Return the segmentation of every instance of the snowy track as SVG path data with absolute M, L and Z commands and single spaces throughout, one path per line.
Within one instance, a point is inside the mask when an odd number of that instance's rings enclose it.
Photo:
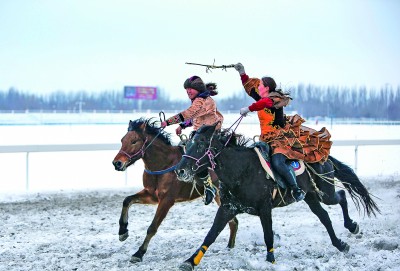
M 118 242 L 118 221 L 123 199 L 131 193 L 130 189 L 125 189 L 72 192 L 43 193 L 0 198 L 0 270 L 14 271 L 31 270 L 159 270 L 174 270 L 198 248 L 211 225 L 217 208 L 215 202 L 210 206 L 204 206 L 201 200 L 177 204 L 173 207 L 150 244 L 142 263 L 133 264 L 129 262 L 130 257 L 141 244 L 154 213 L 156 207 L 151 205 L 132 205 L 129 215 L 129 238 L 124 242 Z M 351 200 L 349 200 L 351 217 L 360 224 L 360 233 L 352 236 L 343 226 L 342 214 L 339 206 L 323 207 L 329 212 L 337 235 L 351 246 L 348 255 L 337 251 L 331 244 L 323 226 L 303 202 L 273 211 L 274 229 L 280 236 L 280 240 L 276 240 L 276 265 L 271 265 L 265 261 L 266 252 L 260 223 L 258 217 L 243 214 L 239 216 L 239 229 L 235 248 L 230 250 L 226 248 L 228 239 L 228 228 L 224 230 L 207 252 L 196 270 L 339 270 L 397 270 L 400 264 L 400 176 L 375 179 L 366 179 L 362 180 L 372 194 L 380 198 L 376 200 L 383 213 L 376 218 L 369 218 L 358 214 Z

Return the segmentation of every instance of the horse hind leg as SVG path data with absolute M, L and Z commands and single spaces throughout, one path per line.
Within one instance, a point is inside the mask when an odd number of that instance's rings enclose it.
M 157 204 L 157 202 L 148 191 L 143 189 L 139 192 L 133 195 L 126 197 L 123 202 L 123 206 L 121 211 L 121 215 L 119 221 L 119 240 L 122 242 L 126 240 L 129 236 L 128 229 L 128 217 L 129 209 L 131 205 L 136 203 L 139 204 Z
M 340 190 L 336 192 L 336 194 L 339 199 L 339 203 L 342 209 L 344 221 L 344 227 L 349 230 L 352 234 L 357 234 L 359 231 L 359 227 L 358 223 L 352 220 L 349 215 L 348 209 L 348 205 L 345 192 L 344 190 Z
M 348 205 L 345 192 L 344 190 L 335 191 L 335 186 L 328 180 L 324 180 L 320 178 L 318 174 L 322 174 L 330 179 L 334 178 L 334 174 L 326 174 L 326 172 L 332 172 L 333 168 L 331 164 L 327 163 L 323 165 L 319 163 L 308 164 L 316 171 L 314 172 L 318 173 L 313 176 L 317 181 L 318 185 L 323 192 L 322 202 L 327 205 L 334 205 L 339 204 L 342 210 L 344 221 L 344 227 L 350 231 L 351 233 L 356 234 L 359 232 L 359 228 L 358 224 L 351 219 L 349 215 L 348 209 Z
M 332 192 L 333 196 L 327 196 L 330 194 L 325 194 L 323 197 L 323 202 L 327 205 L 333 205 L 338 204 L 341 206 L 344 222 L 344 227 L 350 231 L 351 233 L 356 234 L 359 232 L 359 227 L 358 223 L 352 220 L 349 215 L 348 209 L 348 205 L 346 197 L 346 194 L 344 190 L 339 190 L 335 193 L 334 188 Z
M 321 222 L 325 227 L 330 237 L 333 246 L 335 246 L 339 251 L 344 252 L 348 252 L 350 248 L 348 244 L 338 238 L 337 237 L 332 226 L 332 222 L 331 221 L 328 213 L 321 205 L 319 201 L 316 197 L 315 195 L 308 193 L 305 198 L 305 202 L 306 202 L 313 213 L 318 217 Z

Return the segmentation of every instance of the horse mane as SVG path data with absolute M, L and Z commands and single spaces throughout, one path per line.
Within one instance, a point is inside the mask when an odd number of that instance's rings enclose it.
M 229 140 L 226 146 L 229 147 L 240 147 L 247 148 L 248 143 L 251 139 L 245 137 L 244 135 L 235 133 L 236 132 L 229 130 L 231 129 L 223 129 L 219 134 L 221 139 L 224 143 L 225 144 L 227 139 L 228 140 Z
M 150 118 L 146 119 L 142 117 L 142 118 L 132 121 L 130 121 L 128 129 L 128 131 L 135 131 L 140 132 L 142 131 L 141 127 L 144 123 L 145 125 L 145 129 L 146 133 L 147 133 L 154 136 L 158 135 L 158 138 L 162 140 L 165 144 L 170 145 L 172 145 L 171 140 L 171 134 L 166 132 L 157 125 L 156 124 L 157 120 L 154 120 L 154 118 Z

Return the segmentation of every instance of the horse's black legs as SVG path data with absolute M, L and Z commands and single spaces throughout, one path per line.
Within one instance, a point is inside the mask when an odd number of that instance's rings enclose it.
M 171 207 L 174 205 L 174 199 L 169 197 L 167 198 L 160 199 L 160 201 L 157 208 L 156 213 L 152 221 L 152 222 L 147 230 L 147 234 L 144 241 L 136 253 L 133 254 L 130 261 L 133 263 L 137 262 L 141 262 L 143 257 L 147 250 L 149 243 L 152 238 L 156 233 L 162 221 L 163 221 Z
M 129 209 L 131 205 L 136 203 L 141 204 L 157 204 L 157 199 L 156 199 L 150 194 L 149 194 L 147 190 L 142 190 L 134 195 L 133 195 L 126 197 L 123 202 L 123 205 L 119 222 L 120 227 L 119 228 L 119 240 L 121 241 L 125 241 L 128 237 L 129 236 L 128 231 L 128 215 Z
M 266 259 L 268 262 L 275 263 L 274 251 L 273 242 L 274 244 L 274 239 L 272 227 L 272 221 L 271 210 L 272 206 L 268 206 L 263 208 L 260 210 L 260 218 L 263 229 L 264 235 L 264 240 L 267 247 L 267 257 Z
M 200 262 L 205 253 L 211 244 L 214 243 L 219 234 L 223 230 L 227 223 L 235 217 L 237 213 L 233 213 L 233 211 L 223 206 L 220 206 L 215 217 L 213 224 L 211 228 L 207 234 L 202 244 L 198 250 L 188 259 L 180 265 L 179 269 L 183 271 L 189 271 L 194 270 L 194 266 L 197 266 Z
M 330 163 L 326 162 L 323 166 L 319 163 L 315 163 L 309 164 L 318 174 L 323 174 L 323 176 L 329 178 L 328 180 L 324 180 L 319 177 L 315 174 L 314 176 L 317 181 L 320 190 L 324 192 L 324 194 L 322 197 L 322 202 L 327 205 L 333 205 L 340 204 L 342 210 L 344 221 L 344 227 L 348 229 L 351 233 L 356 234 L 359 230 L 358 224 L 351 219 L 349 215 L 347 202 L 346 195 L 344 190 L 335 191 L 335 187 L 331 180 L 334 178 L 333 168 Z M 325 173 L 330 172 L 329 175 Z
M 238 230 L 238 226 L 239 222 L 237 218 L 235 216 L 233 219 L 229 221 L 230 234 L 228 242 L 228 248 L 234 248 L 235 244 L 236 236 Z M 220 197 L 217 193 L 217 195 L 215 198 L 215 202 L 219 205 L 217 206 L 221 206 L 221 202 Z
M 348 211 L 348 206 L 345 191 L 343 190 L 339 190 L 336 194 L 339 199 L 339 203 L 342 209 L 344 220 L 344 227 L 348 229 L 351 233 L 356 234 L 359 232 L 359 227 L 357 223 L 350 218 Z
M 305 202 L 306 202 L 313 213 L 319 218 L 321 222 L 325 227 L 328 232 L 329 235 L 332 243 L 339 251 L 343 252 L 347 252 L 349 249 L 349 245 L 337 238 L 337 237 L 332 226 L 332 224 L 329 215 L 326 210 L 323 209 L 315 194 L 309 193 L 308 193 L 305 198 Z

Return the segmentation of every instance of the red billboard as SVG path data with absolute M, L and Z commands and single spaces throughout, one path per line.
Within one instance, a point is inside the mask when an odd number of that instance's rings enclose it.
M 132 86 L 125 86 L 124 89 L 124 97 L 130 99 L 143 99 L 152 100 L 157 99 L 157 88 L 155 87 Z

